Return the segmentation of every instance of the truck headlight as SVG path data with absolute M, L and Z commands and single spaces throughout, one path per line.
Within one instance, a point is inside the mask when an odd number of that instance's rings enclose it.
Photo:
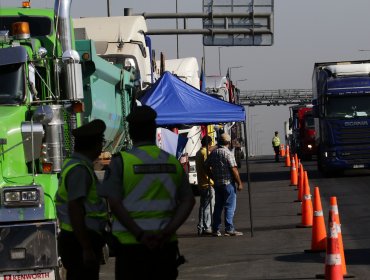
M 8 192 L 4 192 L 4 202 L 11 202 L 20 201 L 21 195 L 22 194 L 18 191 L 6 191 Z
M 3 189 L 2 199 L 4 206 L 12 207 L 19 206 L 37 206 L 40 202 L 40 190 L 36 187 L 8 187 Z
M 310 149 L 312 149 L 312 145 L 310 144 L 306 146 Z

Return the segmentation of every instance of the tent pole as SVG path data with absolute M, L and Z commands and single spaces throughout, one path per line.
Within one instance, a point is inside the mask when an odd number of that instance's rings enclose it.
M 252 208 L 251 189 L 250 177 L 249 162 L 249 156 L 247 134 L 246 123 L 245 121 L 243 122 L 244 126 L 244 134 L 245 152 L 246 163 L 247 179 L 247 183 L 249 199 L 249 205 L 250 219 L 251 233 L 251 237 L 253 237 L 253 221 Z

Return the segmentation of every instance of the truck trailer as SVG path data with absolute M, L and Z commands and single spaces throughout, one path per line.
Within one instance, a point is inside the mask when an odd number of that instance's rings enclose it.
M 70 0 L 55 0 L 55 9 L 33 9 L 27 0 L 20 8 L 0 8 L 0 198 L 0 279 L 58 279 L 59 265 L 57 247 L 57 233 L 58 229 L 54 197 L 58 187 L 58 177 L 62 167 L 63 160 L 73 152 L 73 142 L 72 129 L 97 118 L 104 120 L 107 126 L 105 135 L 107 142 L 103 150 L 113 153 L 130 145 L 124 117 L 130 112 L 135 91 L 135 74 L 133 70 L 107 61 L 97 56 L 94 42 L 90 40 L 76 40 L 71 27 Z
M 102 58 L 116 65 L 122 65 L 123 67 L 135 69 L 136 80 L 140 82 L 141 91 L 154 82 L 154 74 L 152 70 L 151 47 L 151 41 L 149 36 L 145 34 L 147 31 L 147 25 L 143 16 L 115 16 L 113 17 L 93 17 L 77 18 L 73 19 L 73 23 L 76 39 L 83 40 L 93 40 L 97 54 Z
M 197 152 L 201 147 L 201 141 L 202 135 L 201 126 L 187 125 L 184 124 L 178 127 L 178 134 L 189 139 L 184 149 L 183 154 L 183 160 L 180 160 L 188 173 L 189 182 L 193 187 L 198 184 L 196 169 L 195 158 Z M 185 57 L 187 58 L 171 59 L 165 59 L 165 70 L 170 72 L 175 75 L 180 79 L 190 85 L 198 89 L 200 88 L 199 69 L 198 60 L 194 57 Z M 160 63 L 158 60 L 158 66 Z
M 318 152 L 318 169 L 327 175 L 350 169 L 368 169 L 370 166 L 370 61 L 365 60 L 361 61 L 353 61 L 333 62 L 315 63 L 312 80 L 313 82 L 313 99 L 316 135 L 316 141 Z
M 239 90 L 240 89 L 236 88 L 228 78 L 224 76 L 206 76 L 206 93 L 209 95 L 229 103 L 238 104 Z M 234 123 L 217 124 L 213 127 L 216 127 L 212 130 L 215 131 L 215 138 L 219 137 L 221 133 L 226 132 L 231 136 L 231 148 L 234 154 L 237 164 L 240 169 L 241 165 L 241 160 L 244 159 L 245 153 L 243 146 L 242 127 L 240 122 L 232 122 Z

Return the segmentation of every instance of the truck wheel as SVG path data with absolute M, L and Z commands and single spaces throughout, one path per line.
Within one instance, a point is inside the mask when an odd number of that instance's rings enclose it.
M 319 172 L 323 174 L 324 172 L 325 174 L 324 166 L 323 166 L 321 154 L 320 149 L 318 149 L 317 156 L 317 168 Z
M 328 178 L 333 177 L 334 173 L 333 171 L 324 166 L 323 167 L 322 161 L 319 155 L 318 158 L 318 170 L 322 175 L 323 177 Z
M 306 154 L 302 154 L 302 158 L 301 156 L 302 160 L 308 161 L 311 161 L 312 159 L 312 155 Z

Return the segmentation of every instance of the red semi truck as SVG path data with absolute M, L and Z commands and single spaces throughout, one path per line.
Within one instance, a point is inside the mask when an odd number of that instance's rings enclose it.
M 298 105 L 290 107 L 290 114 L 289 125 L 292 130 L 292 133 L 289 140 L 289 143 L 292 153 L 297 153 L 300 159 L 311 160 L 313 155 L 316 155 L 315 135 L 314 118 L 313 119 L 312 105 Z

